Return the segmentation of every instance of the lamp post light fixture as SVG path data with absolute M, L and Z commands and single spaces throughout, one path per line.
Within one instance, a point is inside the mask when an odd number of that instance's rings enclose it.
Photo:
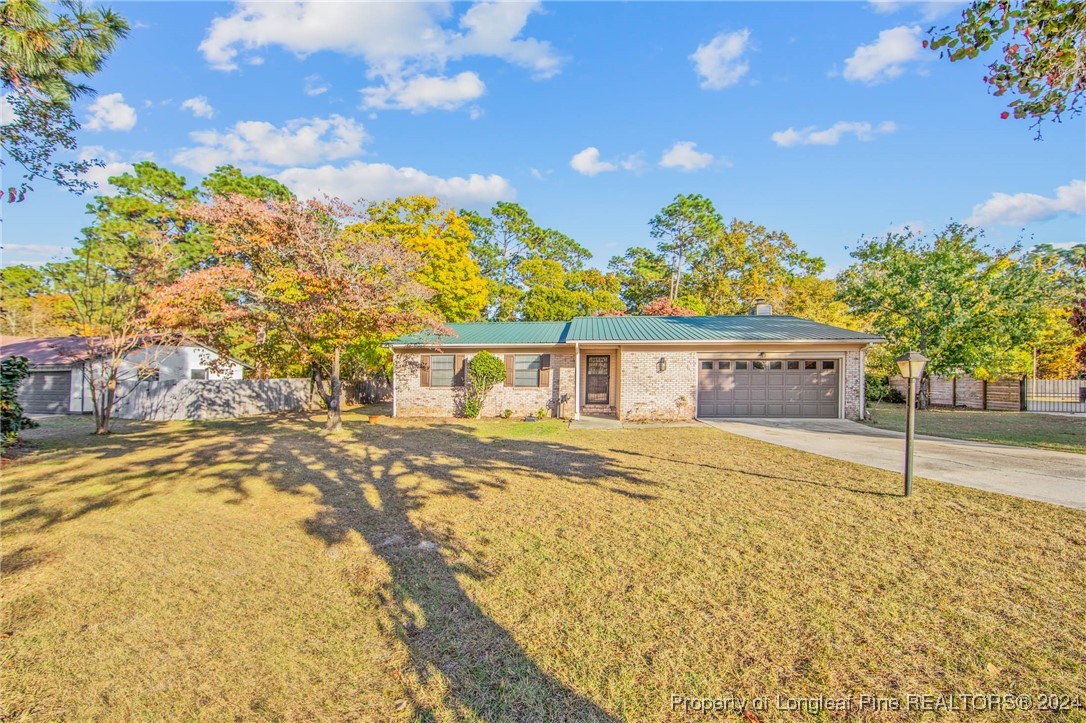
M 657 369 L 659 373 L 665 372 L 667 368 L 667 361 L 665 357 L 661 357 L 657 363 Z
M 913 468 L 913 456 L 915 421 L 916 383 L 921 378 L 928 359 L 919 353 L 911 351 L 895 359 L 901 374 L 908 381 L 906 432 L 906 451 L 904 477 L 904 496 L 910 496 L 912 488 Z

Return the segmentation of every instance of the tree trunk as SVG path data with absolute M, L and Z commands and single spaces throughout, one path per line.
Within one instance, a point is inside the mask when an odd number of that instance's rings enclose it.
M 334 351 L 330 382 L 330 392 L 327 405 L 327 420 L 323 431 L 339 431 L 342 427 L 342 416 L 341 412 L 342 390 L 340 375 L 340 347 L 337 346 Z
M 112 379 L 107 382 L 101 402 L 96 405 L 96 429 L 95 434 L 100 435 L 109 434 L 111 422 L 112 410 L 115 399 L 116 380 Z

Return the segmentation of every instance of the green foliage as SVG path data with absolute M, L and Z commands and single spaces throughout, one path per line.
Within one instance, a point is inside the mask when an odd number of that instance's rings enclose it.
M 245 176 L 241 170 L 231 165 L 224 165 L 217 168 L 205 177 L 201 185 L 202 194 L 208 198 L 238 193 L 252 199 L 275 201 L 291 201 L 295 195 L 284 185 L 278 181 L 261 175 Z
M 23 409 L 17 398 L 18 387 L 30 375 L 27 357 L 10 357 L 0 362 L 0 451 L 18 439 L 19 431 L 36 425 L 23 414 Z
M 521 263 L 520 274 L 527 288 L 519 299 L 519 318 L 529 321 L 564 320 L 579 315 L 591 315 L 621 311 L 624 305 L 619 297 L 620 285 L 618 278 L 611 274 L 605 274 L 595 269 L 583 269 L 568 271 L 557 261 L 540 258 L 529 258 Z
M 620 285 L 620 296 L 628 311 L 635 312 L 658 298 L 668 296 L 670 273 L 665 257 L 643 247 L 630 247 L 623 256 L 611 257 L 608 267 L 617 278 Z
M 1009 94 L 1013 99 L 1001 117 L 1032 118 L 1039 122 L 1047 118 L 1059 120 L 1064 113 L 1079 114 L 1083 94 L 1086 90 L 1086 13 L 1080 0 L 977 0 L 966 7 L 957 26 L 929 30 L 931 48 L 952 61 L 976 58 L 1002 40 L 1002 54 L 990 63 L 984 81 L 995 96 Z
M 93 91 L 78 79 L 97 73 L 120 39 L 127 35 L 129 27 L 124 19 L 109 9 L 92 9 L 70 0 L 58 3 L 59 12 L 52 14 L 53 5 L 34 0 L 6 0 L 0 7 L 0 77 L 14 116 L 0 127 L 0 139 L 5 154 L 23 167 L 20 185 L 8 187 L 8 201 L 22 200 L 35 178 L 44 178 L 79 194 L 92 186 L 81 177 L 91 167 L 102 163 L 92 160 L 56 161 L 54 155 L 78 148 L 74 133 L 80 128 L 70 107 L 73 99 Z
M 459 212 L 467 221 L 473 236 L 470 252 L 477 262 L 488 286 L 487 317 L 493 320 L 512 320 L 521 317 L 523 298 L 531 283 L 524 274 L 539 270 L 539 264 L 524 266 L 525 261 L 553 262 L 570 272 L 580 271 L 591 254 L 582 246 L 561 232 L 539 226 L 522 207 L 515 203 L 498 202 L 486 216 L 467 210 Z
M 462 407 L 463 415 L 470 418 L 477 418 L 481 413 L 488 395 L 493 387 L 504 382 L 506 374 L 505 366 L 502 359 L 486 350 L 482 350 L 474 355 L 468 364 L 464 401 Z
M 658 249 L 666 259 L 670 270 L 669 297 L 672 301 L 678 300 L 681 290 L 682 278 L 688 261 L 699 254 L 719 231 L 723 224 L 723 219 L 709 199 L 699 194 L 684 195 L 680 194 L 649 221 L 651 236 L 659 240 Z
M 968 373 L 981 377 L 1015 371 L 1015 351 L 1034 340 L 1053 292 L 1043 270 L 1020 255 L 1018 247 L 998 253 L 981 245 L 979 235 L 973 228 L 953 223 L 928 242 L 908 232 L 865 241 L 851 253 L 856 262 L 838 276 L 839 295 L 857 313 L 867 317 L 875 330 L 890 340 L 883 350 L 888 360 L 911 348 L 930 358 L 926 373 L 933 375 Z
M 507 408 L 508 409 L 503 410 L 502 415 L 503 419 L 509 419 L 511 418 L 513 413 L 512 410 Z
M 185 177 L 150 161 L 136 163 L 132 171 L 108 179 L 117 191 L 115 195 L 98 195 L 86 209 L 95 219 L 84 231 L 84 237 L 73 253 L 80 259 L 92 245 L 96 259 L 114 270 L 121 270 L 131 258 L 146 256 L 155 246 L 170 246 L 176 274 L 206 263 L 211 253 L 210 239 L 187 214 L 186 207 L 197 200 L 198 189 L 187 186 Z
M 539 408 L 534 415 L 537 420 L 541 420 L 547 417 L 549 412 L 544 408 Z
M 865 384 L 865 394 L 867 402 L 877 402 L 884 401 L 894 403 L 904 403 L 905 400 L 902 394 L 891 386 L 886 375 L 871 374 L 867 374 Z
M 64 320 L 71 308 L 66 297 L 57 293 L 51 280 L 41 269 L 25 265 L 14 265 L 0 268 L 0 296 L 2 303 L 0 310 L 5 332 L 14 336 L 58 336 L 72 333 L 76 330 Z

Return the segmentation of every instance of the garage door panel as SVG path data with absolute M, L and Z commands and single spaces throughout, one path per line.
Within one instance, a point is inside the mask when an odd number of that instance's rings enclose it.
M 16 397 L 27 414 L 65 414 L 69 412 L 70 406 L 69 395 L 70 397 L 71 371 L 33 371 L 20 386 Z
M 836 418 L 839 414 L 838 401 L 839 365 L 836 360 L 815 359 L 799 360 L 733 360 L 716 360 L 711 369 L 704 369 L 707 364 L 699 364 L 699 380 L 698 415 L 704 417 L 823 417 Z

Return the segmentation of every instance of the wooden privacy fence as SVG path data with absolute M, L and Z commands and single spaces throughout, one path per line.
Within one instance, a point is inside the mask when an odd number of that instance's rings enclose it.
M 1021 379 L 1002 379 L 990 381 L 979 380 L 967 375 L 958 377 L 929 377 L 929 400 L 931 405 L 998 411 L 1022 411 L 1026 409 L 1024 383 Z M 907 392 L 907 382 L 903 377 L 896 376 L 890 378 L 890 385 L 904 396 Z
M 392 387 L 388 380 L 379 377 L 352 381 L 345 386 L 345 396 L 348 404 L 371 404 L 391 400 L 392 394 Z

